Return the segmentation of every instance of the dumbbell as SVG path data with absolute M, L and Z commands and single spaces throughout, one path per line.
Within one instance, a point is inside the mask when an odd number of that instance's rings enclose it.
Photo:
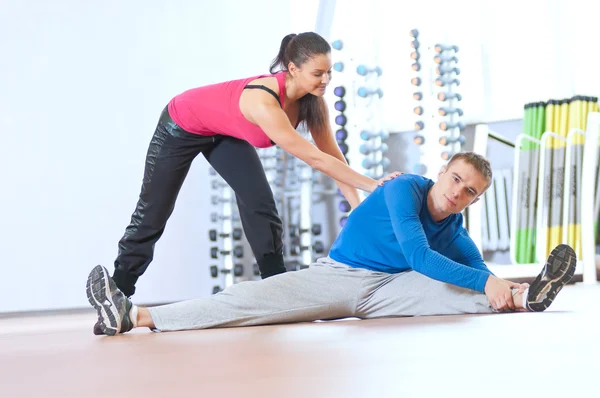
M 423 175 L 427 172 L 427 166 L 424 164 L 418 164 L 418 163 L 413 165 L 413 172 L 414 174 Z
M 310 247 L 309 246 L 297 245 L 293 245 L 290 249 L 290 254 L 293 255 L 298 255 L 303 251 L 310 249 Z M 313 245 L 312 246 L 313 251 L 316 253 L 323 253 L 325 249 L 324 244 L 320 241 L 315 241 Z
M 449 160 L 454 154 L 454 152 L 449 151 L 445 151 L 440 154 L 440 155 L 443 160 Z
M 413 138 L 413 142 L 417 145 L 423 145 L 425 142 L 425 137 L 421 135 L 417 135 Z
M 336 130 L 336 140 L 339 141 L 343 141 L 347 139 L 348 137 L 348 131 L 343 128 Z
M 217 173 L 215 169 L 211 167 L 209 167 L 209 175 L 215 176 L 216 174 L 217 176 Z
M 347 144 L 343 143 L 338 143 L 338 146 L 343 154 L 345 155 L 347 154 L 349 149 Z
M 422 121 L 418 121 L 414 123 L 415 130 L 419 131 L 424 129 L 424 122 Z
M 345 115 L 337 115 L 335 118 L 335 123 L 340 126 L 345 126 L 347 122 L 347 119 Z
M 373 153 L 380 152 L 384 154 L 388 152 L 388 145 L 385 143 L 381 143 L 381 145 L 375 146 L 365 143 L 366 144 L 362 144 L 359 148 L 360 153 L 364 155 L 369 155 L 367 154 Z
M 438 100 L 443 101 L 454 99 L 455 99 L 459 101 L 463 100 L 461 95 L 457 93 L 439 92 L 437 96 Z
M 346 223 L 348 218 L 347 216 L 344 216 L 339 219 L 339 223 L 340 227 L 344 227 Z
M 418 29 L 411 29 L 409 33 L 410 37 L 415 38 L 417 38 L 419 34 L 419 33 Z
M 418 62 L 416 62 L 411 65 L 411 69 L 414 71 L 420 71 L 421 67 L 420 63 Z
M 459 47 L 455 45 L 450 45 L 436 44 L 434 47 L 435 51 L 439 53 L 443 52 L 444 51 L 452 51 L 457 52 L 459 51 Z
M 339 100 L 335 102 L 334 107 L 337 111 L 341 112 L 345 111 L 346 107 L 346 103 L 342 100 Z
M 214 287 L 213 285 L 212 293 L 213 295 L 218 293 L 222 291 L 221 287 L 217 285 L 215 285 Z
M 374 73 L 378 76 L 382 76 L 382 70 L 379 66 L 371 67 L 371 68 L 361 64 L 361 65 L 358 66 L 356 70 L 359 75 L 364 76 L 368 75 L 370 73 Z
M 446 131 L 452 129 L 457 128 L 460 130 L 458 131 L 463 131 L 465 127 L 464 123 L 460 122 L 452 124 L 453 123 L 441 122 L 439 126 L 439 127 L 442 131 Z
M 229 274 L 233 271 L 234 276 L 238 277 L 243 275 L 244 271 L 244 266 L 241 264 L 235 264 L 233 268 L 233 270 L 227 269 L 222 269 L 221 268 L 220 273 L 225 274 Z M 217 266 L 214 265 L 210 267 L 210 273 L 213 278 L 215 278 L 218 276 L 219 270 Z
M 413 99 L 416 101 L 418 101 L 422 100 L 423 96 L 422 92 L 417 92 L 413 93 Z
M 243 257 L 244 253 L 243 246 L 238 246 L 234 247 L 232 251 L 225 250 L 221 250 L 217 247 L 211 247 L 210 250 L 211 258 L 216 259 L 217 259 L 219 254 L 224 255 L 222 256 L 233 254 L 233 256 L 239 258 Z
M 440 137 L 439 142 L 442 145 L 447 145 L 455 143 L 459 143 L 460 145 L 464 145 L 465 143 L 465 136 L 459 135 L 461 136 L 455 137 L 444 136 Z
M 424 111 L 424 110 L 422 106 L 418 106 L 414 108 L 413 111 L 416 115 L 422 115 Z
M 336 50 L 342 50 L 343 46 L 343 42 L 340 40 L 336 40 L 331 43 L 332 48 Z
M 254 263 L 253 266 L 253 273 L 255 276 L 259 276 L 260 274 L 260 272 L 259 267 L 257 263 Z
M 241 228 L 234 228 L 231 234 L 227 233 L 219 233 L 214 229 L 209 230 L 209 239 L 212 241 L 217 241 L 218 236 L 219 237 L 223 238 L 231 236 L 234 240 L 240 240 L 242 237 L 243 233 Z
M 368 169 L 381 165 L 383 169 L 387 169 L 388 168 L 390 164 L 390 160 L 388 158 L 384 157 L 379 161 L 374 161 L 368 158 L 364 159 L 362 163 L 363 168 Z
M 365 98 L 371 96 L 377 95 L 380 99 L 383 95 L 383 91 L 379 88 L 375 89 L 372 89 L 364 87 L 359 87 L 358 92 L 359 97 Z
M 218 196 L 218 195 L 215 195 L 211 196 L 211 203 L 214 205 L 216 205 L 220 203 L 223 203 L 232 201 L 232 199 L 224 199 Z
M 435 79 L 435 83 L 437 86 L 444 87 L 452 84 L 456 84 L 458 87 L 460 84 L 460 80 L 455 78 L 452 79 L 444 77 L 440 77 Z
M 344 97 L 346 92 L 345 87 L 343 86 L 336 86 L 334 90 L 334 95 L 338 97 Z
M 439 55 L 434 56 L 434 62 L 438 64 L 444 63 L 447 62 L 458 62 L 458 58 L 456 56 L 444 55 L 441 54 Z
M 420 45 L 419 41 L 415 39 L 416 40 L 411 41 L 410 46 L 411 48 L 415 49 L 419 49 Z
M 438 65 L 436 68 L 436 72 L 438 75 L 442 75 L 450 73 L 455 73 L 456 75 L 460 75 L 460 69 L 456 67 L 445 67 L 441 65 Z
M 322 227 L 321 224 L 316 223 L 312 225 L 310 229 L 306 228 L 298 228 L 298 226 L 294 224 L 290 224 L 289 227 L 289 236 L 292 237 L 296 237 L 304 233 L 310 232 L 314 235 L 316 236 L 320 235 L 322 231 Z
M 220 220 L 226 220 L 239 221 L 239 217 L 236 213 L 236 215 L 227 216 L 219 215 L 218 213 L 214 212 L 210 215 L 211 222 L 216 222 Z
M 418 61 L 420 57 L 420 55 L 418 51 L 413 51 L 412 53 L 411 51 L 410 58 L 416 61 Z
M 340 211 L 341 212 L 346 213 L 350 211 L 351 210 L 351 206 L 348 201 L 344 200 L 343 200 L 339 203 L 338 207 Z
M 411 84 L 415 86 L 420 86 L 422 82 L 420 77 L 414 77 L 412 78 L 411 79 Z
M 378 132 L 374 132 L 366 130 L 362 130 L 360 134 L 361 139 L 365 141 L 370 140 L 368 139 L 380 137 L 383 141 L 390 137 L 389 136 L 389 132 L 385 130 L 382 130 Z
M 342 72 L 344 68 L 344 63 L 342 62 L 337 62 L 333 64 L 333 69 L 338 72 Z
M 211 183 L 212 189 L 216 189 L 215 190 L 221 187 L 228 187 L 228 184 L 222 181 L 216 180 L 212 180 Z
M 462 116 L 463 114 L 463 110 L 460 108 L 452 108 L 442 107 L 438 109 L 438 113 L 442 116 L 446 116 L 452 114 L 457 114 L 458 116 Z

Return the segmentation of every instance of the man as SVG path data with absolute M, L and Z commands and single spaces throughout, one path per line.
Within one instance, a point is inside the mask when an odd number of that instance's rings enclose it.
M 550 305 L 560 290 L 573 276 L 577 257 L 570 246 L 561 245 L 553 250 L 546 265 L 531 286 L 499 279 L 490 272 L 463 225 L 462 211 L 480 198 L 491 183 L 492 174 L 489 162 L 481 156 L 473 153 L 459 153 L 439 173 L 437 182 L 415 175 L 402 175 L 378 188 L 353 211 L 326 258 L 321 258 L 306 269 L 274 276 L 263 280 L 238 283 L 211 297 L 148 308 L 136 307 L 117 287 L 103 266 L 94 267 L 88 278 L 87 293 L 90 302 L 97 310 L 102 333 L 109 335 L 127 332 L 136 326 L 167 331 L 314 321 L 354 317 L 365 319 L 383 317 L 434 315 L 512 311 L 543 311 Z

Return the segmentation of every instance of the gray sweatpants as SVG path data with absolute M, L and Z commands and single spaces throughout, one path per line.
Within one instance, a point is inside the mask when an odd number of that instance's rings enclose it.
M 306 269 L 280 274 L 263 280 L 242 282 L 231 286 L 219 293 L 209 297 L 149 308 L 151 316 L 157 329 L 164 331 L 247 326 L 328 320 L 352 317 L 367 319 L 372 318 L 495 312 L 484 294 L 434 280 L 414 271 L 392 274 L 353 268 L 328 258 L 321 258 Z

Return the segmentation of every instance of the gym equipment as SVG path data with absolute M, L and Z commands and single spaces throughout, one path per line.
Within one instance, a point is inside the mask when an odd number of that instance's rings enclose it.
M 333 66 L 333 69 L 338 72 L 342 72 L 344 68 L 344 63 L 342 62 L 335 62 Z
M 332 48 L 336 50 L 342 50 L 343 48 L 343 42 L 340 40 L 336 40 L 331 43 Z
M 423 130 L 425 126 L 423 121 L 417 121 L 414 126 L 417 131 Z
M 418 40 L 413 40 L 410 44 L 411 48 L 416 49 L 418 49 L 420 46 L 420 44 Z
M 372 138 L 376 138 L 379 137 L 383 140 L 385 140 L 389 138 L 389 134 L 386 130 L 382 130 L 378 132 L 374 132 L 366 130 L 362 130 L 364 131 L 361 131 L 360 136 L 362 140 L 366 141 Z
M 290 249 L 290 253 L 295 256 L 299 255 L 302 252 L 311 249 L 311 247 L 298 244 L 294 244 Z M 312 246 L 312 249 L 315 253 L 320 254 L 324 252 L 325 248 L 324 249 L 324 244 L 320 241 L 315 241 Z
M 410 58 L 413 60 L 418 61 L 420 59 L 420 55 L 418 51 L 413 51 L 412 53 L 411 51 Z
M 454 84 L 458 86 L 460 85 L 460 80 L 455 78 L 449 79 L 451 78 L 441 77 L 440 77 L 435 79 L 435 84 L 438 86 L 443 87 L 448 86 Z
M 451 151 L 443 151 L 440 155 L 442 159 L 446 161 L 450 159 L 455 153 Z
M 445 67 L 441 65 L 440 65 L 435 68 L 437 75 L 443 75 L 453 73 L 457 75 L 460 75 L 461 70 L 457 67 Z
M 336 86 L 334 90 L 334 95 L 338 97 L 344 97 L 346 92 L 345 87 L 341 86 Z
M 365 98 L 370 96 L 374 96 L 377 95 L 380 99 L 383 95 L 383 91 L 379 88 L 373 89 L 371 88 L 361 87 L 358 89 L 358 93 L 359 97 Z
M 440 137 L 439 142 L 442 145 L 448 145 L 454 143 L 458 143 L 462 145 L 466 144 L 465 143 L 465 136 L 459 135 L 461 136 L 456 137 L 444 136 Z
M 458 116 L 462 116 L 463 114 L 463 112 L 461 108 L 452 108 L 442 107 L 438 109 L 438 113 L 442 116 L 446 116 L 452 114 L 457 114 Z
M 457 93 L 443 92 L 439 92 L 437 96 L 438 100 L 443 101 L 445 101 L 455 99 L 458 101 L 460 101 L 462 100 L 462 96 L 461 95 Z
M 240 258 L 244 256 L 244 251 L 243 246 L 238 245 L 234 247 L 232 251 L 226 250 L 221 250 L 217 247 L 212 247 L 210 248 L 210 252 L 211 258 L 215 259 L 219 258 L 219 253 L 223 256 L 229 255 L 233 254 L 232 255 L 238 258 Z
M 209 230 L 209 239 L 212 241 L 217 241 L 218 236 L 219 237 L 223 238 L 232 236 L 231 237 L 235 240 L 239 240 L 243 237 L 243 233 L 241 228 L 234 228 L 231 234 L 227 233 L 219 233 L 214 229 Z
M 358 65 L 357 69 L 356 70 L 357 74 L 358 74 L 362 76 L 366 76 L 371 73 L 373 73 L 377 75 L 377 76 L 381 76 L 382 74 L 382 69 L 378 66 L 372 67 L 368 67 L 364 65 Z
M 344 200 L 340 202 L 339 203 L 338 207 L 340 211 L 346 213 L 350 211 L 351 210 L 351 206 L 348 201 Z
M 419 101 L 423 99 L 423 95 L 422 92 L 417 92 L 413 93 L 413 98 L 415 101 Z
M 289 230 L 290 237 L 296 237 L 304 233 L 310 232 L 312 234 L 316 236 L 320 235 L 322 231 L 322 225 L 320 224 L 313 224 L 310 229 L 304 228 L 298 228 L 298 226 L 294 224 L 290 224 L 289 227 L 288 232 Z
M 215 278 L 218 276 L 219 272 L 223 274 L 229 274 L 233 271 L 233 275 L 237 277 L 242 276 L 243 276 L 244 272 L 244 265 L 242 264 L 235 264 L 233 270 L 228 269 L 220 269 L 219 271 L 218 267 L 214 265 L 210 267 L 210 271 L 211 277 Z
M 337 111 L 341 112 L 345 111 L 346 107 L 346 103 L 342 100 L 339 100 L 335 102 L 334 107 Z
M 343 143 L 338 143 L 338 147 L 339 147 L 341 152 L 345 155 L 347 154 L 349 149 L 347 144 Z
M 216 222 L 220 221 L 225 220 L 239 221 L 239 215 L 224 216 L 219 214 L 215 212 L 212 212 L 210 216 L 211 222 Z
M 223 290 L 220 286 L 216 285 L 214 287 L 213 285 L 212 293 L 213 295 L 218 293 L 222 291 Z
M 368 158 L 364 159 L 362 163 L 363 168 L 368 169 L 372 168 L 376 166 L 381 165 L 384 169 L 388 168 L 390 164 L 390 160 L 388 158 L 384 157 L 380 159 L 382 160 L 376 161 L 372 160 Z
M 336 130 L 336 140 L 339 141 L 337 142 L 346 140 L 348 137 L 348 131 L 343 128 Z
M 335 123 L 340 126 L 345 126 L 347 122 L 347 119 L 345 115 L 341 114 L 335 117 Z
M 453 62 L 457 63 L 458 62 L 458 58 L 456 56 L 444 55 L 439 54 L 434 57 L 434 62 L 438 64 Z
M 421 69 L 421 64 L 418 62 L 416 62 L 411 65 L 411 69 L 414 71 L 420 71 Z
M 418 29 L 411 29 L 409 33 L 411 38 L 417 38 L 419 34 L 419 33 Z
M 346 216 L 342 216 L 339 221 L 339 226 L 343 228 L 347 221 L 348 217 Z
M 420 86 L 422 82 L 421 79 L 422 78 L 417 77 L 413 77 L 411 80 L 411 84 L 415 86 Z
M 389 149 L 388 145 L 385 143 L 381 143 L 380 145 L 376 146 L 366 143 L 362 144 L 359 148 L 359 152 L 364 155 L 368 155 L 372 153 L 379 152 L 383 154 L 387 153 Z
M 424 110 L 422 106 L 418 106 L 413 109 L 413 113 L 417 115 L 422 115 L 424 112 Z
M 452 129 L 457 128 L 460 130 L 458 131 L 463 131 L 465 127 L 464 123 L 460 122 L 456 123 L 453 123 L 441 122 L 439 126 L 440 130 L 445 131 L 451 130 Z
M 434 47 L 435 51 L 439 53 L 443 52 L 444 51 L 452 51 L 457 52 L 459 51 L 459 47 L 455 45 L 450 45 L 436 44 Z
M 221 203 L 231 202 L 234 199 L 230 198 L 221 198 L 221 197 L 217 195 L 213 195 L 212 197 L 211 195 L 211 203 L 214 205 Z
M 413 142 L 417 145 L 423 145 L 425 143 L 425 139 L 424 136 L 420 135 L 416 135 L 413 139 Z

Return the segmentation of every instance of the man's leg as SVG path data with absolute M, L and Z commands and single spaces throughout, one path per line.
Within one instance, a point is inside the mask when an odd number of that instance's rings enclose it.
M 365 280 L 364 289 L 361 293 L 362 298 L 357 309 L 357 316 L 365 318 L 404 316 L 437 315 L 488 313 L 496 312 L 490 304 L 485 294 L 434 280 L 414 271 L 393 275 L 378 273 L 373 273 Z M 514 302 L 517 310 L 540 311 L 547 309 L 554 300 L 559 291 L 570 281 L 574 273 L 576 265 L 576 255 L 572 248 L 567 245 L 559 245 L 551 253 L 543 269 L 527 290 L 521 293 L 513 289 Z
M 247 142 L 230 137 L 223 137 L 221 141 L 212 149 L 204 154 L 207 160 L 229 185 L 235 193 L 241 220 L 244 231 L 257 262 L 262 279 L 287 271 L 283 259 L 282 222 L 279 216 L 271 187 L 268 182 L 261 162 L 254 147 Z
M 354 269 L 327 259 L 315 262 L 307 269 L 282 274 L 259 281 L 242 282 L 231 286 L 219 293 L 209 297 L 145 309 L 135 307 L 116 287 L 104 268 L 100 266 L 95 267 L 89 275 L 87 292 L 90 304 L 95 307 L 100 318 L 104 334 L 112 335 L 129 331 L 135 326 L 147 326 L 166 331 L 262 325 L 335 319 L 355 316 L 356 306 L 363 278 L 368 271 Z M 131 318 L 131 312 L 137 312 L 137 317 Z

